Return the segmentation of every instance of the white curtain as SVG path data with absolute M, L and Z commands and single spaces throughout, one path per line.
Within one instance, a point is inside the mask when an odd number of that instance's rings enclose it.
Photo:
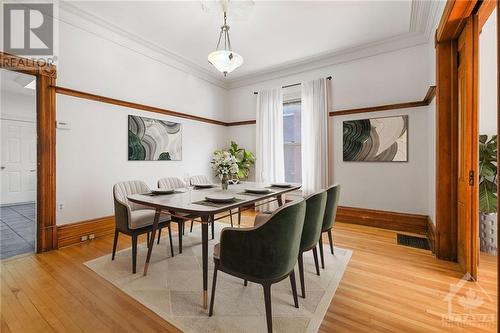
M 317 79 L 302 84 L 301 111 L 301 134 L 302 166 L 302 186 L 303 194 L 306 195 L 328 187 L 328 136 L 327 79 Z
M 284 163 L 283 130 L 283 97 L 281 88 L 263 90 L 258 93 L 257 101 L 256 120 L 256 181 L 265 183 L 284 182 Z

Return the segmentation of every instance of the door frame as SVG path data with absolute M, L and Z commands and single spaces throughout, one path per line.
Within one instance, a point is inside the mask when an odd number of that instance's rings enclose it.
M 469 41 L 474 53 L 471 62 L 473 84 L 469 86 L 468 93 L 473 102 L 472 112 L 474 121 L 477 122 L 478 116 L 477 102 L 478 98 L 478 57 L 479 33 L 483 24 L 498 2 L 498 0 L 471 0 L 467 1 L 455 0 L 448 0 L 435 36 L 436 58 L 436 81 L 437 85 L 436 102 L 436 219 L 436 256 L 441 259 L 457 261 L 458 234 L 457 229 L 457 203 L 458 149 L 458 86 L 457 59 L 458 39 L 468 21 L 470 28 L 472 23 L 473 32 Z M 475 273 L 479 251 L 477 228 L 478 221 L 471 217 L 470 232 L 465 240 L 470 245 L 469 262 L 471 267 L 465 267 L 466 272 L 472 267 L 472 272 Z M 480 180 L 476 171 L 473 180 L 475 185 Z M 470 203 L 473 212 L 476 207 L 477 199 Z M 473 274 L 472 279 L 478 278 Z
M 56 83 L 57 71 L 55 66 L 40 60 L 34 60 L 16 56 L 4 52 L 0 52 L 0 68 L 36 76 L 36 98 L 37 142 L 37 192 L 36 215 L 36 253 L 57 249 L 56 204 L 56 101 L 55 90 L 53 87 Z

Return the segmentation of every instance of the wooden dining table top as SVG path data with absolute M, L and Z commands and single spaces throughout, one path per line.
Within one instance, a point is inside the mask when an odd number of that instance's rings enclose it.
M 129 195 L 128 198 L 132 202 L 164 210 L 171 210 L 176 212 L 187 213 L 195 215 L 212 215 L 267 199 L 275 197 L 300 189 L 301 185 L 294 183 L 290 184 L 290 187 L 275 187 L 267 183 L 245 182 L 228 186 L 228 190 L 222 190 L 220 185 L 214 184 L 213 188 L 199 189 L 196 188 L 191 190 L 179 189 L 171 194 L 155 194 L 149 193 Z M 235 201 L 224 203 L 213 203 L 205 201 L 205 197 L 214 194 L 227 194 L 234 195 Z M 270 190 L 270 193 L 260 194 L 246 193 L 245 188 L 265 188 Z

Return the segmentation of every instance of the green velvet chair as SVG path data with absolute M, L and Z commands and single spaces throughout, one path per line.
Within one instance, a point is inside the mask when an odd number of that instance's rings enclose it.
M 306 214 L 301 239 L 300 249 L 298 257 L 299 275 L 301 287 L 302 297 L 305 298 L 304 266 L 303 263 L 303 253 L 312 250 L 316 269 L 316 274 L 320 275 L 317 251 L 317 245 L 322 234 L 323 219 L 325 214 L 325 209 L 327 201 L 327 195 L 326 191 L 322 191 L 310 195 L 305 198 L 306 206 Z
M 214 271 L 209 316 L 212 316 L 213 312 L 217 275 L 218 270 L 243 279 L 263 285 L 268 333 L 272 331 L 271 294 L 271 285 L 289 277 L 291 282 L 294 304 L 298 309 L 298 303 L 294 272 L 294 268 L 299 254 L 301 238 L 306 209 L 306 204 L 304 200 L 298 200 L 283 206 L 270 215 L 265 223 L 256 227 L 244 229 L 236 228 L 226 228 L 222 230 L 219 243 L 214 247 Z
M 328 234 L 329 241 L 331 252 L 334 255 L 334 249 L 333 245 L 332 232 L 331 230 L 335 221 L 338 204 L 340 193 L 340 185 L 336 184 L 331 186 L 326 190 L 327 194 L 327 200 L 325 212 L 323 222 L 322 230 L 321 234 L 326 233 Z M 324 270 L 324 259 L 323 248 L 322 237 L 320 237 L 319 242 L 320 254 L 322 267 Z

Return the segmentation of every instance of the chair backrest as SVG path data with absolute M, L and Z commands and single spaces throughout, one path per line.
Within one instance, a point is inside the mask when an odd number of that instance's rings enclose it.
M 323 222 L 322 231 L 325 231 L 331 229 L 335 220 L 337 208 L 339 200 L 340 192 L 340 185 L 336 184 L 331 186 L 326 190 L 327 194 L 327 200 L 324 217 Z
M 190 178 L 191 185 L 196 186 L 194 185 L 201 184 L 211 184 L 212 182 L 207 176 L 203 175 L 195 175 Z
M 158 188 L 166 189 L 170 189 L 185 188 L 185 182 L 180 179 L 176 177 L 167 177 L 158 180 Z
M 137 194 L 149 192 L 150 190 L 145 182 L 138 180 L 133 181 L 127 181 L 116 183 L 113 187 L 113 191 L 115 214 L 115 222 L 117 227 L 121 229 L 131 228 L 131 216 L 130 212 L 135 210 L 144 209 L 149 209 L 146 207 L 129 201 L 127 197 L 128 196 L 133 194 Z
M 145 193 L 150 191 L 150 189 L 145 182 L 138 180 L 128 181 L 120 182 L 114 185 L 113 189 L 113 193 L 115 200 L 122 204 L 126 206 L 132 211 L 140 209 L 144 209 L 146 208 L 142 205 L 131 202 L 128 200 L 127 196 L 134 194 L 138 194 Z
M 266 223 L 260 226 L 250 229 L 244 231 L 240 229 L 237 231 L 240 237 L 243 237 L 242 241 L 236 243 L 228 249 L 224 249 L 224 230 L 221 237 L 221 255 L 220 259 L 223 265 L 235 271 L 261 279 L 277 279 L 286 276 L 295 266 L 299 252 L 300 242 L 304 221 L 306 209 L 306 204 L 304 200 L 297 200 L 283 206 L 274 212 Z M 248 254 L 244 255 L 244 260 L 240 257 L 234 255 L 241 251 Z
M 300 251 L 306 251 L 317 245 L 321 234 L 327 199 L 327 194 L 325 190 L 314 193 L 305 198 L 306 206 L 306 214 L 302 233 Z

